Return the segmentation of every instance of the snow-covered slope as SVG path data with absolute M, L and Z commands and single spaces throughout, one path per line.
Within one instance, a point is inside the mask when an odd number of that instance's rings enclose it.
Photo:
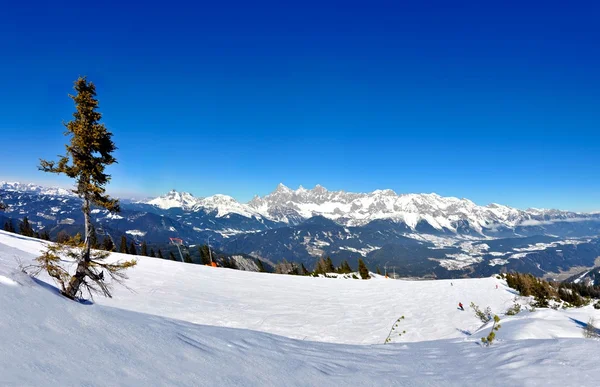
M 138 267 L 130 271 L 129 289 L 117 288 L 113 299 L 98 298 L 93 305 L 78 304 L 60 297 L 45 277 L 36 282 L 17 270 L 17 258 L 27 264 L 43 247 L 39 241 L 0 232 L 0 340 L 3 350 L 0 356 L 0 385 L 259 385 L 276 386 L 303 385 L 409 385 L 448 386 L 471 385 L 594 385 L 597 341 L 582 339 L 581 325 L 590 315 L 600 319 L 600 312 L 590 308 L 566 311 L 543 310 L 504 318 L 497 342 L 492 348 L 482 348 L 475 343 L 489 331 L 471 313 L 456 310 L 457 301 L 474 302 L 500 313 L 510 305 L 514 294 L 500 282 L 492 278 L 448 281 L 397 281 L 380 278 L 368 281 L 301 277 L 235 271 L 140 257 Z M 347 345 L 349 344 L 382 344 L 395 318 L 405 315 L 400 328 L 407 331 L 391 345 Z

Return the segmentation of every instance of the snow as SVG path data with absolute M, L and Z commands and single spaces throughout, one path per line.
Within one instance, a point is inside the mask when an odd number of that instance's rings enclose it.
M 360 254 L 364 257 L 365 257 L 371 252 L 376 250 L 380 248 L 381 247 L 374 247 L 370 245 L 368 245 L 362 249 L 358 249 L 350 247 L 345 246 L 338 248 L 341 250 L 345 250 Z
M 153 205 L 162 209 L 179 208 L 186 210 L 190 210 L 197 204 L 200 199 L 196 198 L 191 194 L 186 192 L 179 192 L 172 190 L 167 194 L 153 199 L 145 202 L 148 204 Z
M 207 385 L 321 386 L 336 385 L 424 385 L 431 386 L 498 385 L 595 385 L 598 341 L 582 339 L 582 327 L 591 315 L 600 320 L 600 312 L 588 307 L 580 309 L 524 311 L 512 317 L 502 315 L 513 303 L 514 292 L 495 278 L 426 281 L 406 281 L 377 278 L 370 281 L 303 277 L 239 271 L 140 257 L 138 266 L 130 271 L 129 290 L 116 287 L 112 299 L 97 298 L 90 306 L 60 298 L 47 276 L 34 281 L 17 270 L 17 258 L 27 263 L 39 253 L 44 243 L 33 239 L 0 232 L 0 344 L 0 385 L 84 385 L 88 386 Z M 455 307 L 460 300 L 466 306 L 472 301 L 501 315 L 502 320 L 497 343 L 484 349 L 476 343 L 489 331 L 470 311 L 462 312 Z M 407 332 L 389 345 L 382 345 L 393 322 L 401 315 L 405 316 L 400 327 Z M 114 253 L 113 258 L 132 257 Z
M 144 232 L 140 230 L 127 230 L 125 233 L 130 235 L 142 237 L 146 235 L 146 232 Z
M 586 271 L 575 280 L 573 282 L 577 284 L 581 282 L 581 280 L 592 270 L 587 270 L 589 271 Z
M 188 193 L 180 193 L 174 190 L 163 196 L 146 202 L 164 209 L 176 207 L 194 211 L 204 210 L 217 213 L 216 217 L 224 217 L 230 214 L 237 214 L 249 218 L 253 217 L 288 223 L 291 215 L 306 219 L 319 215 L 339 222 L 345 226 L 362 226 L 374 220 L 385 219 L 402 222 L 414 230 L 419 222 L 424 221 L 439 230 L 448 230 L 456 233 L 456 221 L 466 221 L 473 230 L 483 234 L 483 228 L 496 228 L 500 226 L 511 228 L 520 225 L 538 225 L 550 218 L 550 222 L 557 221 L 581 221 L 595 215 L 553 210 L 521 210 L 497 204 L 480 206 L 467 199 L 445 197 L 435 194 L 397 194 L 391 190 L 378 190 L 368 193 L 352 193 L 341 191 L 330 191 L 319 185 L 310 190 L 300 187 L 295 191 L 280 183 L 275 191 L 263 197 L 256 196 L 249 203 L 240 203 L 230 196 L 218 194 L 205 198 L 196 198 Z

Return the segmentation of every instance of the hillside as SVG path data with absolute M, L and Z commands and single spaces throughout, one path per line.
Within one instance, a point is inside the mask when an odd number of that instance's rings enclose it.
M 513 317 L 503 316 L 497 344 L 490 348 L 481 348 L 477 341 L 489 331 L 470 311 L 462 312 L 455 307 L 459 301 L 492 307 L 495 313 L 503 313 L 515 296 L 503 283 L 493 278 L 446 281 L 396 281 L 378 277 L 370 281 L 299 277 L 214 268 L 141 257 L 127 284 L 132 289 L 116 288 L 114 299 L 98 298 L 88 306 L 61 298 L 45 279 L 33 280 L 18 271 L 16 258 L 28 263 L 42 247 L 40 241 L 0 232 L 0 342 L 12 355 L 0 357 L 0 384 L 37 385 L 317 385 L 372 385 L 375 379 L 379 385 L 460 385 L 482 383 L 489 385 L 546 385 L 585 384 L 591 381 L 597 342 L 582 338 L 582 327 L 591 315 L 600 320 L 600 312 L 589 307 L 564 311 L 544 310 L 525 312 Z M 407 332 L 391 345 L 381 345 L 394 321 L 401 315 L 406 316 L 400 327 Z
M 157 198 L 140 201 L 122 200 L 121 213 L 112 214 L 102 209 L 94 209 L 92 213 L 99 239 L 110 238 L 117 245 L 122 236 L 139 245 L 144 241 L 156 249 L 165 247 L 171 237 L 181 238 L 189 245 L 210 243 L 212 247 L 227 255 L 246 254 L 269 262 L 294 261 L 312 269 L 321 256 L 330 256 L 336 265 L 347 259 L 354 268 L 360 257 L 372 268 L 394 265 L 401 277 L 442 278 L 481 277 L 512 270 L 550 277 L 555 273 L 563 273 L 573 269 L 591 268 L 600 254 L 600 214 L 538 209 L 521 210 L 495 204 L 480 206 L 469 200 L 430 194 L 397 194 L 390 190 L 377 190 L 370 193 L 350 193 L 342 191 L 329 191 L 323 187 L 291 189 L 281 185 L 269 195 L 254 198 L 250 203 L 240 203 L 228 195 L 215 195 L 205 198 L 198 198 L 189 193 L 172 192 Z M 71 234 L 82 232 L 81 202 L 67 190 L 25 184 L 0 182 L 0 195 L 9 207 L 0 217 L 2 224 L 10 220 L 16 229 L 26 215 L 36 231 L 47 231 L 54 240 L 61 230 Z

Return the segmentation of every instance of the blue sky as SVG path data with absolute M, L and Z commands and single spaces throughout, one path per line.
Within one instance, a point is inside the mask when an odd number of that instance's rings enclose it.
M 85 75 L 97 85 L 100 108 L 119 148 L 110 191 L 123 195 L 157 196 L 173 188 L 202 196 L 224 192 L 242 201 L 271 192 L 280 181 L 291 187 L 320 185 L 356 192 L 390 188 L 398 192 L 434 192 L 471 199 L 480 204 L 495 202 L 521 207 L 548 207 L 578 210 L 600 210 L 600 49 L 600 6 L 597 2 L 557 3 L 504 2 L 487 6 L 481 2 L 297 2 L 167 2 L 146 4 L 117 2 L 38 2 L 7 2 L 0 16 L 0 128 L 1 137 L 0 178 L 63 185 L 69 181 L 36 171 L 37 160 L 63 154 L 65 139 L 61 122 L 71 119 L 73 104 L 67 96 L 77 75 Z

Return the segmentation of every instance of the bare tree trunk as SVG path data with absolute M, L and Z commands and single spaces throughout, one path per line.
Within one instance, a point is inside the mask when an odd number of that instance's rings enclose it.
M 85 230 L 84 249 L 83 260 L 87 264 L 90 260 L 91 243 L 92 231 L 91 217 L 90 200 L 86 197 L 84 200 L 84 205 L 82 209 L 84 214 L 85 224 Z
M 78 262 L 76 272 L 71 279 L 64 293 L 64 295 L 74 300 L 84 279 L 87 274 L 88 265 L 91 260 L 90 254 L 91 252 L 91 231 L 92 233 L 90 202 L 89 198 L 85 197 L 82 209 L 85 221 L 85 235 L 83 253 Z
M 85 278 L 87 264 L 83 259 L 78 262 L 76 272 L 71 278 L 68 285 L 63 294 L 68 298 L 75 299 L 75 298 L 79 291 L 79 289 Z

